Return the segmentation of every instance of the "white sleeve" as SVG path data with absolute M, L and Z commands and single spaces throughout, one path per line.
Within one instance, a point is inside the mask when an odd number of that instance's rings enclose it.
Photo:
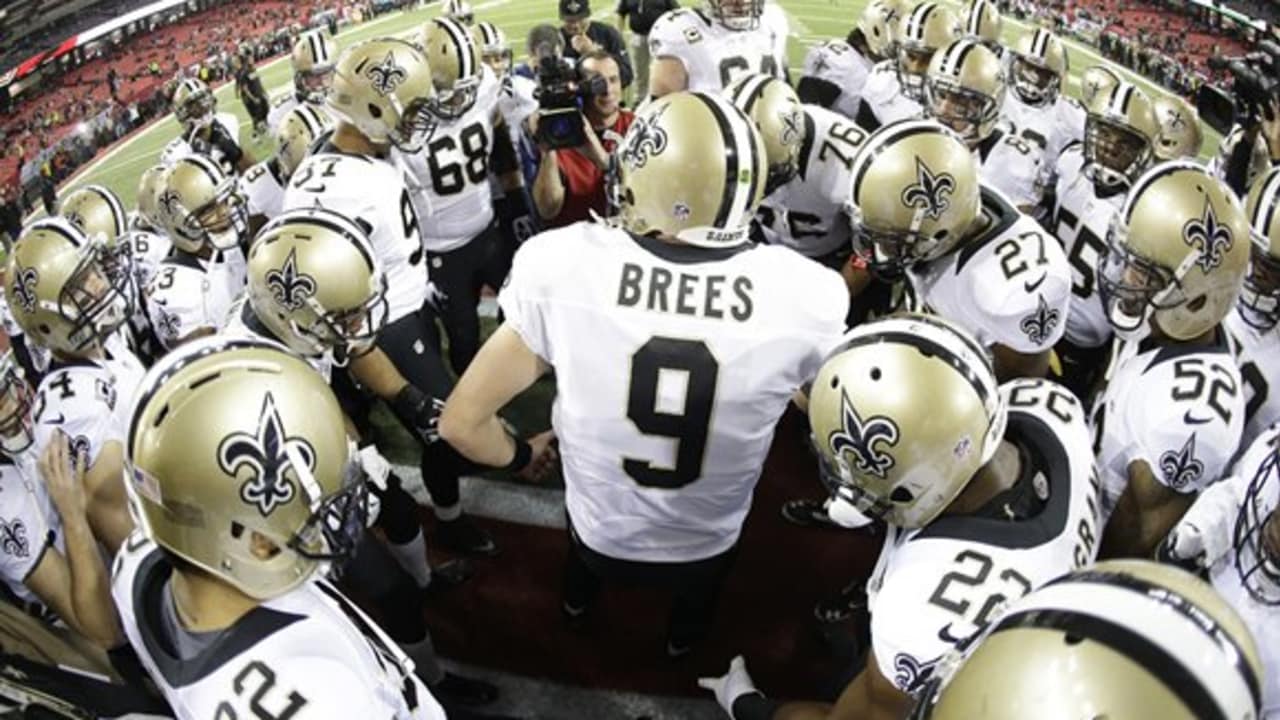
M 702 32 L 685 21 L 685 15 L 691 11 L 685 9 L 676 9 L 664 13 L 651 27 L 648 39 L 651 58 L 666 57 L 676 59 L 687 66 L 687 61 L 683 54 L 689 44 L 703 41 Z
M 553 276 L 558 267 L 555 257 L 556 246 L 571 242 L 569 235 L 575 226 L 543 233 L 529 239 L 517 250 L 505 283 L 499 293 L 498 301 L 508 325 L 517 332 L 528 347 L 543 360 L 553 365 L 549 323 L 549 288 L 554 285 Z
M 4 490 L 0 494 L 0 576 L 12 585 L 21 585 L 37 567 L 52 540 L 48 521 L 43 515 L 36 497 L 27 488 L 15 467 L 5 467 L 0 473 L 7 476 Z
M 211 316 L 206 301 L 209 289 L 205 274 L 186 267 L 167 264 L 161 266 L 147 289 L 147 308 L 149 319 L 156 334 L 167 349 L 171 349 L 180 341 L 200 329 L 217 329 L 222 319 Z
M 1245 475 L 1234 475 L 1211 485 L 1198 495 L 1193 504 L 1174 527 L 1170 534 L 1191 532 L 1199 534 L 1205 554 L 1203 561 L 1205 567 L 1210 567 L 1223 557 L 1233 545 L 1234 528 L 1240 508 L 1243 504 L 1249 484 L 1253 477 L 1255 467 L 1247 470 Z
M 1200 492 L 1216 482 L 1226 474 L 1230 460 L 1240 441 L 1243 407 L 1242 397 L 1231 398 L 1241 401 L 1228 405 L 1232 422 L 1223 422 L 1204 398 L 1192 404 L 1171 402 L 1169 398 L 1170 385 L 1165 374 L 1155 375 L 1149 372 L 1140 376 L 1141 384 L 1129 392 L 1130 401 L 1123 418 L 1132 443 L 1125 457 L 1126 466 L 1136 460 L 1145 461 L 1156 481 L 1178 493 L 1189 494 Z

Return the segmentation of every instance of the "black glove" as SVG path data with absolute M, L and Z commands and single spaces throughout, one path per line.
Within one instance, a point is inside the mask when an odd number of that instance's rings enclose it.
M 499 228 L 508 244 L 508 247 L 516 247 L 539 230 L 535 222 L 531 204 L 524 187 L 507 191 L 505 195 L 494 202 L 494 209 L 498 220 Z
M 444 401 L 428 395 L 412 384 L 407 384 L 389 403 L 394 414 L 419 437 L 422 442 L 428 445 L 436 443 L 440 438 L 438 427 L 439 418 L 444 406 Z

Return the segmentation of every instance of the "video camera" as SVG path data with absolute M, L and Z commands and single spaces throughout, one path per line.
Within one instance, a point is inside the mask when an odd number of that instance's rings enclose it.
M 1258 50 L 1243 56 L 1209 58 L 1208 64 L 1211 69 L 1228 71 L 1234 79 L 1234 86 L 1231 92 L 1208 84 L 1202 85 L 1197 95 L 1197 109 L 1206 123 L 1225 136 L 1236 122 L 1247 128 L 1258 123 L 1271 102 L 1280 96 L 1280 45 L 1271 39 L 1258 42 Z
M 605 78 L 597 76 L 582 81 L 573 62 L 558 56 L 540 58 L 537 74 L 539 113 L 536 141 L 553 149 L 580 147 L 586 143 L 583 118 L 581 110 L 582 102 L 595 94 L 601 94 L 607 91 Z

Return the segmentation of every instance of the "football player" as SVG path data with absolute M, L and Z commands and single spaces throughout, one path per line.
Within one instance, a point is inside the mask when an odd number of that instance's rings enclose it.
M 159 265 L 144 291 L 146 306 L 155 335 L 165 349 L 170 350 L 189 340 L 214 333 L 223 323 L 234 299 L 243 291 L 245 279 L 243 247 L 249 232 L 247 210 L 236 179 L 225 174 L 217 164 L 201 156 L 193 155 L 178 161 L 166 173 L 160 200 L 160 210 L 173 250 Z
M 719 92 L 741 74 L 758 73 L 780 77 L 785 77 L 786 57 L 778 48 L 785 45 L 786 28 L 760 21 L 764 12 L 764 0 L 706 0 L 706 11 L 696 8 L 683 8 L 667 11 L 655 21 L 648 35 L 651 59 L 649 97 L 659 98 L 669 93 L 683 90 Z
M 748 75 L 734 82 L 726 90 L 727 97 L 754 122 L 765 144 L 769 170 L 765 190 L 766 195 L 757 213 L 758 226 L 766 242 L 785 245 L 834 269 L 840 269 L 851 251 L 851 236 L 845 209 L 853 157 L 866 136 L 851 120 L 818 106 L 801 104 L 796 93 L 785 81 L 762 75 Z
M 709 628 L 719 590 L 728 569 L 775 424 L 795 390 L 812 377 L 822 356 L 840 339 L 849 296 L 840 275 L 785 248 L 748 243 L 748 225 L 763 195 L 767 169 L 764 145 L 748 117 L 717 95 L 681 92 L 666 96 L 643 107 L 619 149 L 620 214 L 614 225 L 579 223 L 537 235 L 522 245 L 498 301 L 507 319 L 484 345 L 445 406 L 440 433 L 476 463 L 525 467 L 539 449 L 509 436 L 495 413 L 552 368 L 558 381 L 553 424 L 563 462 L 572 548 L 566 569 L 562 611 L 572 620 L 588 612 L 604 578 L 678 585 L 667 631 L 667 654 L 674 658 L 688 653 Z
M 194 154 L 209 158 L 228 173 L 239 173 L 251 167 L 255 161 L 239 146 L 239 122 L 232 113 L 218 113 L 216 97 L 202 80 L 195 78 L 185 78 L 180 80 L 174 92 L 172 103 L 173 116 L 181 126 L 182 132 L 165 147 L 161 154 L 162 163 L 169 165 L 184 157 Z
M 1246 213 L 1253 231 L 1250 264 L 1235 311 L 1228 315 L 1225 322 L 1244 382 L 1246 413 L 1241 449 L 1247 448 L 1267 428 L 1280 418 L 1280 396 L 1271 389 L 1280 387 L 1280 332 L 1275 331 L 1280 318 L 1280 167 L 1260 176 L 1251 189 L 1246 201 Z
M 959 38 L 959 20 L 948 7 L 932 2 L 924 2 L 919 4 L 898 19 L 894 59 L 883 61 L 874 66 L 864 86 L 860 105 L 855 119 L 864 130 L 873 131 L 882 125 L 901 120 L 920 117 L 922 113 L 923 92 L 926 73 L 935 51 Z
M 426 146 L 438 121 L 432 114 L 433 82 L 426 58 L 418 47 L 403 40 L 383 38 L 363 42 L 345 50 L 337 61 L 328 106 L 338 120 L 334 133 L 295 171 L 285 195 L 284 210 L 319 206 L 338 212 L 363 227 L 387 278 L 388 319 L 375 344 L 383 352 L 366 354 L 362 360 L 381 365 L 375 374 L 388 379 L 388 385 L 368 388 L 379 395 L 392 397 L 390 405 L 397 418 L 424 446 L 421 465 L 439 523 L 439 544 L 452 548 L 482 554 L 497 553 L 496 543 L 461 511 L 458 477 L 465 465 L 448 444 L 437 442 L 438 400 L 447 396 L 453 384 L 441 357 L 432 308 L 428 304 L 428 271 L 418 217 L 409 191 L 405 169 L 388 157 L 393 146 L 401 156 L 414 154 Z M 358 424 L 366 419 L 372 403 L 352 387 L 340 391 L 349 413 Z
M 310 106 L 323 112 L 327 96 L 331 87 L 335 61 L 338 54 L 334 42 L 326 31 L 315 30 L 300 35 L 294 43 L 290 58 L 293 74 L 294 92 L 277 102 L 268 115 L 268 125 L 271 132 L 278 137 L 280 124 L 296 107 Z
M 874 65 L 892 57 L 895 28 L 903 8 L 901 0 L 873 0 L 863 11 L 857 24 L 844 41 L 832 40 L 816 44 L 806 53 L 802 75 L 796 87 L 797 94 L 804 103 L 818 105 L 854 120 L 860 105 L 862 90 Z
M 1030 194 L 1018 204 L 1028 203 L 1033 207 L 1043 204 L 1048 176 L 1056 166 L 1058 158 L 1068 145 L 1083 139 L 1085 116 L 1084 107 L 1061 91 L 1069 73 L 1066 48 L 1056 34 L 1041 27 L 1020 33 L 1009 50 L 1005 71 L 1005 84 L 1010 90 L 1001 107 L 1001 124 L 1014 147 L 1023 154 L 1023 163 L 1038 169 L 1039 177 L 1024 191 Z
M 935 676 L 910 716 L 914 720 L 1020 720 L 1031 717 L 1158 718 L 1173 720 L 1270 717 L 1259 713 L 1259 686 L 1277 677 L 1265 667 L 1267 644 L 1251 636 L 1250 627 L 1213 589 L 1187 572 L 1145 561 L 1109 561 L 1059 578 L 1012 604 L 963 660 L 958 658 Z
M 885 126 L 864 141 L 854 161 L 851 203 L 855 244 L 873 274 L 886 280 L 905 275 L 909 282 L 909 306 L 943 316 L 971 333 L 994 353 L 996 372 L 1001 379 L 1045 376 L 1053 347 L 1061 336 L 1070 298 L 1070 271 L 1061 248 L 1029 217 L 1017 210 L 998 192 L 979 182 L 977 159 L 954 132 L 930 120 L 912 120 Z
M 115 551 L 134 527 L 126 506 L 123 484 L 123 436 L 134 394 L 144 369 L 119 332 L 130 313 L 128 298 L 129 278 L 107 259 L 104 245 L 92 241 L 64 218 L 41 219 L 27 226 L 11 251 L 5 279 L 5 299 L 28 341 L 49 348 L 53 359 L 37 390 L 33 416 L 36 440 L 33 450 L 38 458 L 60 433 L 70 438 L 72 452 L 83 465 L 88 521 L 95 537 L 110 553 Z
M 1246 449 L 1230 477 L 1210 487 L 1201 494 L 1161 546 L 1160 557 L 1199 572 L 1206 572 L 1215 589 L 1239 612 L 1257 639 L 1266 678 L 1262 688 L 1262 713 L 1257 717 L 1269 719 L 1280 716 L 1280 633 L 1280 520 L 1280 429 L 1272 427 L 1262 432 Z
M 158 198 L 162 188 L 162 178 L 167 169 L 166 165 L 158 163 L 149 167 L 140 175 L 135 197 L 135 208 L 130 214 L 129 223 L 130 229 L 154 233 L 163 233 L 162 225 L 158 211 Z
M 519 149 L 525 120 L 538 108 L 536 80 L 513 72 L 513 54 L 504 32 L 491 22 L 478 22 L 472 30 L 481 52 L 481 60 L 487 65 L 499 82 L 498 107 L 501 113 L 513 147 Z
M 419 40 L 430 66 L 435 93 L 430 106 L 439 122 L 429 143 L 419 152 L 398 157 L 410 171 L 410 193 L 422 225 L 422 238 L 433 284 L 443 296 L 438 305 L 448 340 L 450 364 L 456 374 L 462 374 L 478 349 L 481 336 L 477 312 L 482 286 L 500 287 L 516 243 L 515 223 L 528 223 L 531 212 L 526 199 L 518 159 L 498 104 L 500 85 L 488 66 L 481 63 L 475 40 L 465 27 L 450 18 L 435 18 L 426 25 Z M 494 201 L 490 177 L 496 178 L 503 197 Z
M 990 0 L 971 0 L 966 6 L 964 11 L 963 26 L 961 31 L 962 37 L 973 40 L 983 45 L 998 57 L 1003 57 L 1005 49 L 1001 42 L 1001 34 L 1003 26 L 1003 19 L 995 3 Z
M 18 602 L 40 604 L 104 650 L 115 648 L 123 640 L 109 590 L 109 579 L 99 546 L 85 518 L 87 498 L 83 480 L 84 458 L 71 456 L 69 437 L 56 432 L 41 457 L 34 454 L 35 435 L 32 416 L 33 394 L 10 352 L 0 355 L 0 577 Z
M 112 591 L 127 635 L 156 686 L 182 718 L 258 716 L 269 693 L 280 715 L 444 719 L 444 711 L 414 673 L 413 662 L 358 608 L 323 578 L 327 567 L 348 557 L 363 530 L 366 484 L 352 460 L 342 413 L 331 390 L 309 365 L 272 342 L 208 337 L 168 355 L 145 378 L 128 436 L 128 490 L 140 524 L 115 560 Z
M 448 0 L 443 10 L 442 17 L 449 19 L 466 27 L 472 26 L 475 22 L 474 12 L 470 3 L 466 0 Z
M 1161 93 L 1153 101 L 1153 109 L 1156 114 L 1160 128 L 1153 147 L 1153 153 L 1157 161 L 1179 160 L 1183 159 L 1196 160 L 1199 156 L 1203 141 L 1203 135 L 1198 114 L 1194 107 L 1183 98 Z
M 740 660 L 726 678 L 705 678 L 699 682 L 715 693 L 725 711 L 738 720 L 781 718 L 902 718 L 911 705 L 911 695 L 922 689 L 947 655 L 994 621 L 998 608 L 1066 572 L 1091 564 L 1098 546 L 1098 490 L 1084 408 L 1068 391 L 1044 379 L 1018 379 L 1000 386 L 984 347 L 956 326 L 930 316 L 906 316 L 860 325 L 823 365 L 809 391 L 808 413 L 825 480 L 834 494 L 888 524 L 888 534 L 867 587 L 870 647 L 866 665 L 834 703 L 775 703 L 754 689 Z
M 281 213 L 286 186 L 293 173 L 307 156 L 313 144 L 333 127 L 332 117 L 322 108 L 307 103 L 295 107 L 277 124 L 275 133 L 276 151 L 272 156 L 249 169 L 242 178 L 242 188 L 246 199 L 250 236 L 256 236 L 257 230 Z
M 1250 225 L 1233 192 L 1195 163 L 1176 162 L 1157 165 L 1136 181 L 1107 235 L 1107 254 L 1099 261 L 1097 276 L 1105 317 L 1123 342 L 1116 345 L 1104 388 L 1092 411 L 1097 454 L 1104 491 L 1104 553 L 1118 557 L 1148 557 L 1195 499 L 1195 494 L 1222 478 L 1240 443 L 1246 413 L 1240 372 L 1221 324 L 1236 304 L 1249 261 Z
M 1106 355 L 1112 334 L 1099 293 L 1095 269 L 1106 250 L 1105 238 L 1132 182 L 1149 167 L 1154 157 L 1152 149 L 1159 127 L 1152 105 L 1143 91 L 1127 83 L 1116 83 L 1097 91 L 1088 105 L 1085 143 L 1068 145 L 1058 159 L 1054 172 L 1051 220 L 1048 224 L 1070 260 L 1073 297 L 1067 317 L 1065 335 L 1056 350 L 1061 363 L 1061 380 L 1081 398 L 1089 399 L 1107 360 Z

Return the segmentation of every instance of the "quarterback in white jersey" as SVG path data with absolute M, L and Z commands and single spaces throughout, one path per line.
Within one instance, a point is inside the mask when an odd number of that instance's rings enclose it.
M 698 8 L 681 8 L 664 13 L 653 25 L 648 36 L 651 56 L 653 60 L 649 93 L 654 98 L 679 90 L 719 92 L 741 74 L 755 73 L 784 77 L 786 65 L 785 53 L 778 50 L 785 47 L 786 29 L 763 21 L 758 11 L 755 19 L 749 23 L 715 17 Z M 720 0 L 722 4 L 736 0 Z
M 1262 656 L 1265 678 L 1262 690 L 1261 720 L 1280 720 L 1280 570 L 1280 474 L 1280 426 L 1262 431 L 1246 449 L 1230 476 L 1202 492 L 1161 547 L 1161 557 L 1208 573 L 1210 581 L 1219 594 L 1237 611 L 1253 633 Z

